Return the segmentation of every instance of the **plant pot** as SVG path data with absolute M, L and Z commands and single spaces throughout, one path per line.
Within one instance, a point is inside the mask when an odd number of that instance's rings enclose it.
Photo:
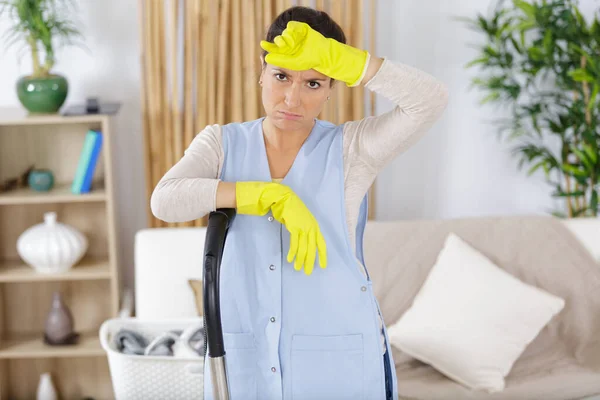
M 31 113 L 56 113 L 64 103 L 66 99 L 68 91 L 68 82 L 62 75 L 51 75 L 43 78 L 35 78 L 28 76 L 21 77 L 17 82 L 16 86 L 18 97 L 22 105 Z

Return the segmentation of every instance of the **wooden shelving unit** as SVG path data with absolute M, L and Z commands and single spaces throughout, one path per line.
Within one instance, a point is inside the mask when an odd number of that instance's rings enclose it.
M 0 109 L 0 181 L 21 175 L 29 166 L 52 169 L 55 177 L 55 186 L 51 191 L 43 193 L 36 192 L 27 187 L 0 194 L 0 399 L 34 399 L 40 375 L 49 371 L 62 399 L 111 399 L 113 395 L 106 355 L 100 346 L 98 330 L 102 322 L 118 314 L 121 290 L 119 269 L 117 263 L 117 239 L 112 161 L 111 116 L 101 115 L 66 117 L 58 115 L 30 116 L 20 109 Z M 44 212 L 57 212 L 57 221 L 73 226 L 86 235 L 89 241 L 89 248 L 84 258 L 68 272 L 52 275 L 38 273 L 21 260 L 16 249 L 16 242 L 21 233 L 32 225 L 42 223 Z M 74 317 L 75 329 L 80 335 L 77 345 L 61 346 L 48 346 L 43 341 L 44 325 L 54 291 L 61 292 Z M 95 172 L 93 190 L 89 193 L 81 195 L 71 193 L 70 186 L 74 176 L 86 133 L 90 129 L 100 130 L 104 136 L 101 157 Z

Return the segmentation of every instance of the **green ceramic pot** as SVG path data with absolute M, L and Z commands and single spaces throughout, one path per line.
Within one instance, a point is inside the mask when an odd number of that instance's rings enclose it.
M 63 76 L 57 75 L 50 75 L 49 77 L 41 78 L 34 78 L 27 76 L 22 77 L 18 80 L 16 85 L 18 97 L 23 106 L 31 113 L 56 113 L 64 103 L 66 99 L 68 91 L 68 82 Z

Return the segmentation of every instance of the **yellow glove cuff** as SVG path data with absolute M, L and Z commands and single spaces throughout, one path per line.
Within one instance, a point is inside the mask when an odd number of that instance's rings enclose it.
M 343 44 L 331 38 L 328 39 L 330 46 L 328 67 L 322 68 L 326 71 L 319 71 L 338 80 L 345 82 L 348 87 L 354 87 L 360 84 L 366 72 L 370 58 L 369 52 L 349 45 Z M 319 68 L 314 69 L 319 70 Z

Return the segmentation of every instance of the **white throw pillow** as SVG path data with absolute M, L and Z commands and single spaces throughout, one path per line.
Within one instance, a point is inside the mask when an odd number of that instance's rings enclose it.
M 564 299 L 527 284 L 500 268 L 452 232 L 447 238 L 434 266 L 410 307 L 397 322 L 388 329 L 390 343 L 405 353 L 433 367 L 451 379 L 472 389 L 483 390 L 491 393 L 502 391 L 506 385 L 504 379 L 525 349 L 554 316 L 564 308 Z

